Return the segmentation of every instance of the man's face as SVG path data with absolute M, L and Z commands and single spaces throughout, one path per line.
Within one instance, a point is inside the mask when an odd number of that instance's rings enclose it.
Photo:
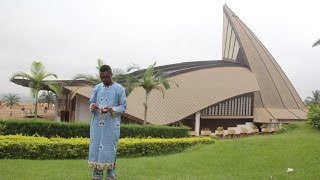
M 112 80 L 112 72 L 110 71 L 106 71 L 104 72 L 100 72 L 100 78 L 104 85 L 109 86 L 111 84 Z

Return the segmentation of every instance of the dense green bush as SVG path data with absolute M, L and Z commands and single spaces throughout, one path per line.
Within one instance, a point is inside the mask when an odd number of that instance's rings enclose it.
M 308 118 L 308 122 L 314 127 L 318 129 L 320 129 L 320 105 L 312 105 L 308 106 L 308 115 L 307 113 Z
M 57 122 L 53 122 L 45 120 L 2 120 L 4 121 L 0 121 L 0 125 L 4 125 L 5 127 L 3 131 L 3 135 L 8 135 L 21 134 L 25 135 L 30 136 L 37 134 L 41 136 L 48 137 L 52 137 L 57 136 L 66 138 L 71 137 L 89 137 L 89 124 L 87 123 L 75 123 Z
M 18 158 L 25 159 L 74 159 L 87 158 L 88 154 L 89 138 L 72 138 L 68 139 L 56 137 L 51 138 L 31 136 L 13 135 L 6 136 L 0 136 L 0 159 L 14 159 Z M 119 139 L 118 149 L 117 153 L 118 157 L 131 157 L 148 156 L 168 154 L 182 151 L 191 146 L 198 144 L 210 144 L 215 142 L 215 140 L 210 138 L 175 138 L 171 139 L 151 138 L 142 139 L 128 138 Z
M 45 120 L 2 120 L 0 123 L 0 127 L 4 127 L 0 131 L 3 135 L 16 134 L 21 134 L 31 136 L 37 134 L 41 136 L 49 137 L 53 137 L 57 136 L 66 138 L 73 137 L 89 137 L 89 123 L 81 123 L 53 122 Z M 176 127 L 164 126 L 150 125 L 144 126 L 136 124 L 122 124 L 120 131 L 121 131 L 120 136 L 121 138 L 128 137 L 143 137 L 176 138 L 187 137 L 188 135 L 189 128 L 185 126 Z
M 122 125 L 121 126 L 121 131 L 120 135 L 122 138 L 125 137 L 140 137 L 168 138 L 177 138 L 186 137 L 188 136 L 188 132 L 190 128 L 185 126 L 175 127 L 166 126 L 148 125 L 145 126 L 136 124 L 124 124 Z

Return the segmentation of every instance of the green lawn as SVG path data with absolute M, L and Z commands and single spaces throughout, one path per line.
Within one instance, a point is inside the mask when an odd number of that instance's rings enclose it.
M 189 149 L 182 153 L 164 156 L 141 158 L 134 158 L 130 159 L 122 158 L 118 160 L 117 176 L 119 180 L 165 179 L 180 180 L 193 179 L 256 179 L 260 180 L 267 179 L 320 179 L 320 132 L 311 128 L 305 123 L 297 123 L 297 128 L 282 134 L 272 135 L 263 135 L 240 139 L 218 140 L 215 144 L 209 145 L 203 145 Z M 0 160 L 0 179 L 35 179 L 58 180 L 67 179 L 71 180 L 76 179 L 90 179 L 91 175 L 86 160 Z M 292 168 L 295 170 L 291 173 L 286 173 L 287 168 Z

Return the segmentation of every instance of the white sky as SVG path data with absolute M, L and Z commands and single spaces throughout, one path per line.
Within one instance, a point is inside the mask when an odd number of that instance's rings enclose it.
M 53 0 L 0 0 L 0 94 L 9 93 L 16 93 L 22 96 L 30 96 L 29 88 L 22 87 L 8 81 L 13 72 L 22 71 L 29 73 L 32 60 L 39 60 L 44 63 L 48 71 L 56 73 L 60 79 L 71 79 L 75 74 L 82 73 L 95 74 L 96 60 L 101 57 L 105 62 L 113 67 L 125 67 L 132 62 L 144 68 L 155 61 L 160 65 L 189 61 L 210 60 L 217 60 L 221 59 L 223 3 L 226 3 L 263 43 L 278 62 L 300 95 L 302 99 L 310 95 L 313 90 L 320 89 L 319 79 L 320 75 L 320 46 L 314 48 L 310 47 L 320 36 L 319 9 L 320 1 L 314 0 L 281 0 L 177 0 Z

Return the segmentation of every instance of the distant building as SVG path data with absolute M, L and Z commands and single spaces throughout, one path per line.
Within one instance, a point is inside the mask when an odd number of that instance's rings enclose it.
M 249 122 L 264 124 L 280 124 L 286 122 L 306 119 L 305 107 L 297 92 L 279 65 L 273 57 L 248 27 L 226 6 L 224 6 L 223 23 L 223 37 L 222 48 L 223 60 L 199 61 L 181 63 L 162 66 L 157 67 L 156 70 L 161 70 L 168 75 L 170 80 L 178 84 L 179 87 L 172 86 L 171 89 L 165 92 L 164 100 L 161 93 L 156 91 L 151 92 L 149 100 L 148 119 L 148 123 L 157 125 L 172 124 L 180 122 L 191 127 L 197 134 L 201 129 L 208 128 L 214 130 L 219 126 L 230 127 Z M 82 87 L 84 82 L 77 82 L 63 87 L 65 91 L 64 96 L 59 97 L 57 104 L 57 112 L 59 119 L 64 119 L 80 121 L 89 121 L 91 115 L 88 108 L 88 100 L 91 95 L 92 86 Z M 135 88 L 128 98 L 128 108 L 122 120 L 143 123 L 145 93 L 142 88 Z M 76 92 L 74 97 L 71 101 L 70 97 L 73 92 Z

